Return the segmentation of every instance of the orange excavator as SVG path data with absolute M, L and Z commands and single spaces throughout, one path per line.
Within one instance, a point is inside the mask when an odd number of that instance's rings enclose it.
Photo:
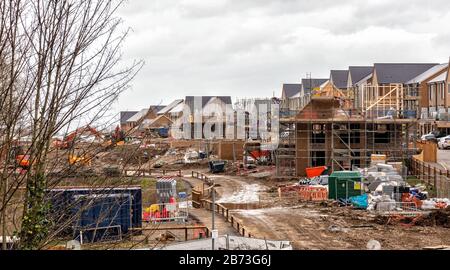
M 114 131 L 108 136 L 109 140 L 105 141 L 104 147 L 112 148 L 116 146 L 123 146 L 125 143 L 126 136 L 124 131 L 119 127 L 121 126 L 117 126 Z
M 30 155 L 25 154 L 23 147 L 17 143 L 10 149 L 10 153 L 9 155 L 12 160 L 13 158 L 15 162 L 15 166 L 24 170 L 28 170 L 31 166 L 30 157 Z
M 93 135 L 98 139 L 103 140 L 103 139 L 102 135 L 95 129 L 88 125 L 86 126 L 78 129 L 74 131 L 69 134 L 62 140 L 57 140 L 54 142 L 54 146 L 59 149 L 69 149 L 73 147 L 75 142 L 75 139 L 79 136 L 86 133 L 87 132 L 92 135 Z

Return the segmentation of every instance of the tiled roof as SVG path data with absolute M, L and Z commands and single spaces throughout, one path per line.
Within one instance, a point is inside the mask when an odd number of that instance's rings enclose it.
M 379 84 L 400 83 L 405 83 L 428 70 L 439 64 L 427 63 L 378 63 L 373 66 L 376 72 L 377 79 Z
M 330 79 L 337 88 L 342 89 L 346 89 L 348 85 L 348 77 L 349 71 L 347 70 L 332 70 L 331 72 Z
M 285 97 L 287 98 L 291 98 L 295 96 L 300 94 L 302 87 L 302 85 L 300 84 L 284 84 L 283 87 L 283 92 Z

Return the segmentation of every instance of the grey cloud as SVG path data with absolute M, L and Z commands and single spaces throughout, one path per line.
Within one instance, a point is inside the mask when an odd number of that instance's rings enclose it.
M 162 102 L 169 103 L 174 99 L 189 95 L 210 94 L 240 96 L 271 96 L 275 90 L 278 95 L 283 82 L 297 83 L 308 72 L 318 77 L 329 77 L 329 69 L 339 69 L 354 65 L 369 65 L 375 62 L 400 61 L 447 61 L 449 56 L 450 40 L 447 29 L 450 24 L 450 0 L 436 0 L 425 2 L 416 0 L 384 1 L 337 0 L 302 1 L 286 0 L 280 1 L 256 0 L 178 0 L 130 0 L 120 12 L 126 24 L 134 29 L 124 48 L 124 58 L 143 58 L 147 64 L 133 83 L 133 89 L 122 96 L 118 105 L 119 109 L 135 109 Z

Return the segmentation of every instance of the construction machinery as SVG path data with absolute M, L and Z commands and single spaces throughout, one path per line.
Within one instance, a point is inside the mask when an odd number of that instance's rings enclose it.
M 69 155 L 69 161 L 68 159 L 69 165 L 76 165 L 91 166 L 91 158 L 90 158 L 85 155 L 79 155 L 81 156 L 73 155 Z
M 95 129 L 88 125 L 86 126 L 78 129 L 65 136 L 63 140 L 57 140 L 54 142 L 54 146 L 58 149 L 69 149 L 73 147 L 77 138 L 87 133 L 90 135 L 94 135 L 93 136 L 100 141 L 104 140 L 102 135 Z
M 120 127 L 121 126 L 117 126 L 112 136 L 112 142 L 115 144 L 122 142 L 124 142 L 126 138 L 125 133 Z
M 16 167 L 21 168 L 25 170 L 28 170 L 31 166 L 30 157 L 31 156 L 26 154 L 22 146 L 18 144 L 13 146 L 12 146 L 11 150 L 10 148 L 9 158 L 14 159 L 14 163 Z
M 115 131 L 108 135 L 107 134 L 107 138 L 105 138 L 105 141 L 104 146 L 107 147 L 123 146 L 125 143 L 126 137 L 125 132 L 119 127 L 121 126 L 117 126 L 115 130 Z

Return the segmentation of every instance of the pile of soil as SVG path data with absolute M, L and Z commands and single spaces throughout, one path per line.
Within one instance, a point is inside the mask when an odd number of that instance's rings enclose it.
M 416 217 L 412 217 L 397 215 L 399 216 L 377 216 L 374 221 L 376 223 L 380 225 L 394 225 L 401 224 L 411 226 L 434 227 L 438 226 L 439 227 L 450 228 L 450 206 L 445 209 L 432 211 L 431 213 L 425 215 L 421 215 Z
M 445 208 L 447 209 L 433 211 L 428 215 L 419 217 L 415 222 L 414 224 L 418 226 L 438 226 L 446 228 L 450 228 L 450 207 Z

